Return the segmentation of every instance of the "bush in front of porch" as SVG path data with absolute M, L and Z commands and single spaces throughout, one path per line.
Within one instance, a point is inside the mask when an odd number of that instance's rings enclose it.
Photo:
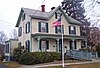
M 60 60 L 60 53 L 56 52 L 25 52 L 27 53 L 23 53 L 20 58 L 19 61 L 20 64 L 23 64 L 27 65 L 34 64 L 44 63 L 51 62 L 55 60 Z

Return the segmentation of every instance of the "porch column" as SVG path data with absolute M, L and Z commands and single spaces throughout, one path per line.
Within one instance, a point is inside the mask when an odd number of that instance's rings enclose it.
M 72 39 L 72 50 L 76 49 L 75 48 L 74 39 Z
M 87 49 L 87 39 L 85 39 L 85 45 Z
M 38 42 L 38 53 L 40 50 L 39 48 L 40 44 L 40 37 L 37 38 Z
M 59 38 L 57 38 L 57 52 L 59 52 Z

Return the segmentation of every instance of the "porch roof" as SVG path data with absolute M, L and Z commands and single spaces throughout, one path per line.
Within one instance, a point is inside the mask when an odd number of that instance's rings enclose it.
M 53 39 L 59 39 L 57 38 L 61 39 L 62 37 L 62 35 L 60 34 L 54 34 L 42 33 L 36 33 L 31 35 L 34 39 L 38 38 L 42 38 L 40 39 L 45 38 L 50 39 L 48 38 Z M 66 39 L 87 39 L 87 36 L 83 36 L 71 35 L 63 35 L 63 38 Z

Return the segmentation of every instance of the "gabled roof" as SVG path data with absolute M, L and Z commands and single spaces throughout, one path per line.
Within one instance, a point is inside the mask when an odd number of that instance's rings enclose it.
M 82 24 L 82 23 L 72 18 L 65 13 L 61 7 L 62 6 L 59 6 L 53 10 L 49 12 L 43 12 L 38 10 L 25 8 L 21 8 L 21 9 L 18 19 L 16 26 L 17 27 L 18 27 L 21 19 L 21 17 L 23 13 L 23 12 L 27 14 L 32 18 L 35 19 L 48 20 L 54 15 L 57 10 L 60 10 L 63 14 L 68 22 L 72 24 Z

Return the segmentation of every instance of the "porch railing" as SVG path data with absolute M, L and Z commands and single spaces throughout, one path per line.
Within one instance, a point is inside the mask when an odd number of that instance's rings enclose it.
M 89 52 L 77 50 L 67 50 L 66 55 L 67 56 L 71 57 L 70 58 L 82 60 L 82 59 L 89 60 L 97 59 L 98 57 L 98 53 L 96 52 Z

